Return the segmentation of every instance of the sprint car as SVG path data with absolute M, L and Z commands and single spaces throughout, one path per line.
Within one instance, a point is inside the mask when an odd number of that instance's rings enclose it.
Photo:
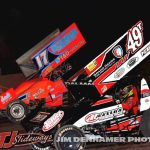
M 150 91 L 147 83 L 144 78 L 137 77 L 136 81 L 134 83 L 138 91 L 140 89 L 138 96 L 138 106 L 139 108 L 137 113 L 135 115 L 132 111 L 126 114 L 126 111 L 121 104 L 117 104 L 115 100 L 117 92 L 121 87 L 121 85 L 117 85 L 114 89 L 114 96 L 106 95 L 98 101 L 89 100 L 85 97 L 79 100 L 74 99 L 73 105 L 66 108 L 61 106 L 56 108 L 52 110 L 46 110 L 41 108 L 37 109 L 35 113 L 30 115 L 25 118 L 22 122 L 23 127 L 30 133 L 38 133 L 48 135 L 50 135 L 52 139 L 51 141 L 46 143 L 41 141 L 36 143 L 31 144 L 31 147 L 36 150 L 41 148 L 42 149 L 53 149 L 54 147 L 59 150 L 64 150 L 68 149 L 73 150 L 84 149 L 86 145 L 86 141 L 74 141 L 73 137 L 81 138 L 85 138 L 90 141 L 107 137 L 118 136 L 122 137 L 135 136 L 150 136 L 149 127 L 149 121 L 148 117 L 150 114 Z M 72 142 L 60 141 L 59 140 L 61 137 L 72 138 Z M 122 82 L 129 80 L 128 78 L 122 80 Z M 141 80 L 141 85 L 139 84 Z M 80 88 L 80 86 L 77 87 Z
M 64 83 L 60 77 L 71 69 L 71 65 L 64 61 L 76 52 L 80 48 L 86 43 L 82 35 L 77 27 L 75 23 L 74 23 L 61 33 L 58 29 L 51 34 L 39 43 L 25 54 L 18 59 L 17 58 L 17 62 L 27 79 L 25 82 L 21 83 L 18 87 L 9 89 L 0 95 L 0 114 L 7 117 L 11 121 L 18 123 L 25 118 L 28 113 L 33 110 L 39 105 L 43 103 L 49 108 L 58 106 L 63 105 L 63 101 L 65 101 L 63 95 L 69 90 L 66 88 Z
M 150 91 L 146 80 L 142 77 L 124 78 L 127 74 L 147 57 L 150 55 L 150 42 L 143 46 L 144 42 L 143 31 L 143 23 L 140 21 L 136 24 L 110 46 L 83 68 L 73 75 L 66 81 L 63 80 L 63 83 L 67 89 L 67 91 L 63 96 L 66 100 L 68 105 L 65 107 L 61 105 L 48 110 L 41 105 L 32 113 L 22 120 L 22 124 L 27 132 L 41 133 L 47 135 L 51 135 L 52 139 L 51 142 L 45 142 L 41 141 L 30 145 L 34 149 L 50 149 L 54 147 L 59 150 L 80 150 L 85 148 L 86 141 L 76 141 L 72 140 L 68 142 L 63 142 L 59 139 L 63 137 L 69 138 L 80 137 L 78 138 L 86 137 L 87 139 L 94 138 L 102 139 L 102 137 L 121 136 L 132 136 L 139 135 L 150 136 L 149 122 L 150 106 Z M 120 96 L 120 92 L 122 88 L 131 84 L 134 85 L 136 93 L 134 96 L 129 95 L 130 101 L 126 100 L 118 103 Z M 125 106 L 133 106 L 128 108 Z M 63 79 L 64 76 L 60 77 Z
M 12 88 L 6 91 L 5 93 L 1 94 L 0 104 L 0 108 L 2 113 L 6 113 L 7 118 L 14 122 L 19 122 L 33 109 L 41 103 L 44 103 L 46 107 L 56 107 L 62 105 L 63 97 L 63 93 L 67 92 L 67 90 L 62 81 L 63 80 L 59 80 L 55 82 L 51 81 L 47 78 L 41 78 L 43 79 L 37 78 L 25 82 L 20 85 L 16 88 L 14 89 Z

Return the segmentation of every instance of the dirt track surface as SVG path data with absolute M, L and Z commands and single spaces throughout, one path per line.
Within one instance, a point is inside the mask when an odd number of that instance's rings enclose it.
M 101 144 L 95 143 L 97 144 L 92 144 L 87 146 L 86 149 L 89 150 L 150 150 L 150 143 L 134 144 L 135 143 L 120 144 L 122 143 L 118 144 Z M 18 130 L 23 132 L 23 127 L 22 129 L 21 125 L 17 125 L 10 123 L 12 122 L 4 121 L 0 120 L 0 132 L 9 131 L 16 131 Z M 14 147 L 10 149 L 13 150 L 20 150 L 18 149 L 25 150 L 31 150 L 30 146 L 25 146 L 23 147 Z

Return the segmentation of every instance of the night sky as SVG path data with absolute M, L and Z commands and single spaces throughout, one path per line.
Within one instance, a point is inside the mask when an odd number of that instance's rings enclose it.
M 87 43 L 84 47 L 80 49 L 81 53 L 79 57 L 79 63 L 84 65 L 105 49 L 137 22 L 142 19 L 145 31 L 144 34 L 146 44 L 150 39 L 150 13 L 149 4 L 147 4 L 143 1 L 132 1 L 132 3 L 127 1 L 116 2 L 110 1 L 92 0 L 68 1 L 61 0 L 53 1 L 55 0 L 43 1 L 26 1 L 1 1 L 0 4 L 0 67 L 2 70 L 2 74 L 15 73 L 20 72 L 19 68 L 16 63 L 15 60 L 41 40 L 58 27 L 62 31 L 72 23 L 75 21 L 87 42 Z M 144 62 L 147 63 L 148 59 Z M 84 56 L 86 51 L 86 57 Z

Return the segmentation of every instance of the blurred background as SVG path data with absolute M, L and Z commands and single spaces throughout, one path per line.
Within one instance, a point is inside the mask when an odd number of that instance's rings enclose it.
M 21 72 L 15 61 L 19 57 L 57 28 L 60 28 L 61 31 L 68 27 L 72 22 L 76 22 L 80 30 L 88 43 L 84 47 L 79 50 L 80 52 L 75 54 L 77 57 L 78 61 L 75 62 L 77 67 L 81 68 L 103 51 L 106 48 L 122 35 L 131 27 L 140 20 L 142 20 L 144 25 L 144 29 L 145 45 L 150 39 L 150 23 L 149 18 L 148 7 L 149 5 L 145 3 L 147 2 L 131 1 L 110 1 L 101 1 L 97 0 L 93 1 L 88 0 L 76 1 L 64 1 L 66 0 L 48 1 L 15 1 L 17 0 L 10 1 L 6 0 L 4 1 L 0 1 L 0 75 L 21 73 Z M 148 57 L 144 62 L 139 65 L 135 70 L 148 77 L 150 60 Z

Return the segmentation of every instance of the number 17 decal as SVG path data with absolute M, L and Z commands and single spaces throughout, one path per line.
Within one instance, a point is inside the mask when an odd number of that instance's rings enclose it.
M 142 21 L 139 21 L 138 23 L 131 28 L 128 32 L 127 36 L 126 49 L 127 52 L 131 51 L 132 54 L 134 54 L 138 49 L 142 47 L 144 42 L 143 31 L 143 25 Z

